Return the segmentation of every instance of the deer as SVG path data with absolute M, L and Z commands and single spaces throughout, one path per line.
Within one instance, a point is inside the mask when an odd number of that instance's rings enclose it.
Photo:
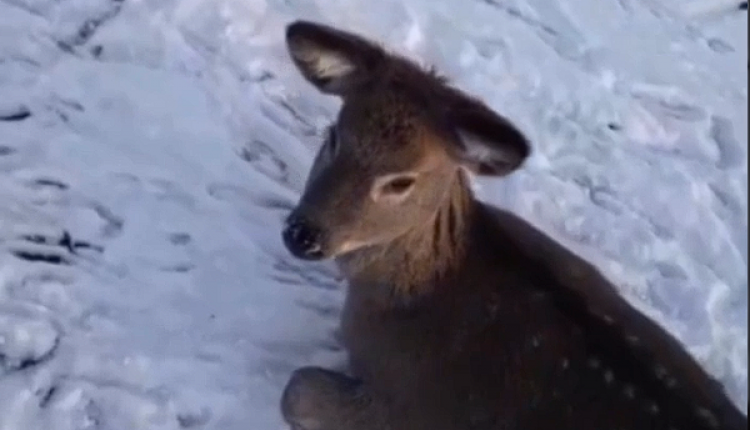
M 744 430 L 748 419 L 732 401 L 719 380 L 711 376 L 679 341 L 653 320 L 635 308 L 595 266 L 519 216 L 479 200 L 471 189 L 471 175 L 501 179 L 522 167 L 531 153 L 531 144 L 522 129 L 472 95 L 453 86 L 438 73 L 384 47 L 370 38 L 322 23 L 297 19 L 285 26 L 285 47 L 297 71 L 322 94 L 339 98 L 342 103 L 314 160 L 298 202 L 285 219 L 281 234 L 283 244 L 293 257 L 311 262 L 333 260 L 346 281 L 346 294 L 340 317 L 341 341 L 347 354 L 347 369 L 337 370 L 307 365 L 293 371 L 281 393 L 280 412 L 286 424 L 294 430 Z

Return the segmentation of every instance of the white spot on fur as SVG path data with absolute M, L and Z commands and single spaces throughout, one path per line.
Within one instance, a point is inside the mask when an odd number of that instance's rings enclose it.
M 631 345 L 635 345 L 639 343 L 640 341 L 639 337 L 638 337 L 634 335 L 630 335 L 626 337 L 628 341 Z
M 667 375 L 667 371 L 664 367 L 659 365 L 660 366 L 656 366 L 655 371 L 656 376 L 660 379 L 664 379 Z
M 538 336 L 533 336 L 532 339 L 532 343 L 533 347 L 538 348 L 540 345 L 540 340 Z
M 667 387 L 670 388 L 674 388 L 678 385 L 677 380 L 673 378 L 669 378 L 666 382 Z
M 614 373 L 610 370 L 606 370 L 605 373 L 605 381 L 607 384 L 611 384 L 614 380 Z
M 602 317 L 605 322 L 610 325 L 614 324 L 614 320 L 611 316 L 604 314 Z
M 712 428 L 717 429 L 719 428 L 719 423 L 717 418 L 712 412 L 705 408 L 698 408 L 696 412 L 698 416 L 705 420 Z
M 589 359 L 588 363 L 590 367 L 594 369 L 598 369 L 601 365 L 601 363 L 597 358 L 593 357 Z
M 633 385 L 627 384 L 626 385 L 624 391 L 625 396 L 630 399 L 634 399 L 635 397 L 635 389 Z
M 660 413 L 660 409 L 658 405 L 654 402 L 652 402 L 649 406 L 648 408 L 651 413 L 655 415 L 659 414 Z
M 563 358 L 562 361 L 562 368 L 567 370 L 569 367 L 570 363 L 568 358 Z

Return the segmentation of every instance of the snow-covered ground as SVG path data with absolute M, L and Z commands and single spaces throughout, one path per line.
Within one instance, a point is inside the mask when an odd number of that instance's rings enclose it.
M 297 197 L 324 126 L 338 107 L 338 100 L 318 94 L 292 67 L 283 46 L 283 25 L 296 18 L 324 21 L 374 37 L 398 51 L 432 64 L 520 124 L 533 140 L 536 153 L 524 170 L 504 181 L 484 180 L 478 185 L 481 197 L 517 212 L 597 263 L 620 286 L 626 297 L 677 335 L 747 410 L 748 243 L 747 206 L 747 12 L 739 10 L 739 1 L 621 0 L 0 0 L 0 430 L 162 429 L 271 430 L 282 428 L 277 404 L 282 387 L 293 368 L 306 364 L 337 365 L 343 358 L 334 335 L 343 287 L 331 265 L 296 261 L 280 244 L 281 221 Z

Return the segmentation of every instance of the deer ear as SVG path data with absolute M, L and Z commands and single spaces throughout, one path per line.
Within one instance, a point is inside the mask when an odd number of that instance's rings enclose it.
M 323 93 L 339 95 L 343 95 L 365 83 L 375 75 L 375 71 L 385 58 L 385 52 L 375 44 L 359 36 L 324 25 L 306 21 L 295 21 L 286 27 L 286 44 L 291 58 L 303 76 Z
M 504 176 L 518 169 L 531 153 L 531 147 L 525 135 L 509 120 L 495 112 L 483 103 L 464 94 L 457 90 L 453 90 L 449 96 L 450 100 L 447 104 L 447 118 L 454 131 L 459 144 L 457 155 L 463 165 L 478 175 L 499 176 Z

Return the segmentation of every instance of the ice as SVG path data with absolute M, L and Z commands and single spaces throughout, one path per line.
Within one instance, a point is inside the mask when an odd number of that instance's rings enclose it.
M 281 221 L 297 198 L 325 126 L 339 102 L 314 91 L 293 68 L 283 46 L 283 25 L 297 18 L 318 20 L 363 33 L 422 63 L 433 63 L 453 80 L 517 122 L 532 139 L 535 152 L 525 169 L 503 181 L 480 179 L 475 184 L 482 198 L 514 211 L 596 263 L 620 288 L 625 297 L 676 335 L 727 388 L 743 410 L 747 410 L 747 14 L 736 1 L 602 0 L 133 0 L 0 0 L 0 430 L 157 429 L 277 430 L 283 427 L 277 407 L 281 390 L 293 368 L 311 363 L 335 367 L 344 359 L 335 335 L 343 285 L 332 265 L 295 261 L 280 243 Z

